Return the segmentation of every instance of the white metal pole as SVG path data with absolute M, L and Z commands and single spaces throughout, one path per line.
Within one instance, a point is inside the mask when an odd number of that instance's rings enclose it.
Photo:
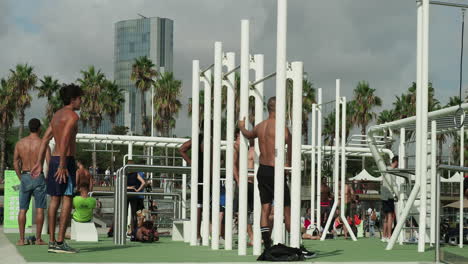
M 186 204 L 187 198 L 187 174 L 183 173 L 185 174 L 182 174 L 182 216 L 181 216 L 184 220 L 186 219 L 187 203 Z M 186 168 L 187 164 L 185 160 L 182 160 L 182 166 Z
M 334 218 L 334 215 L 337 208 L 339 199 L 338 198 L 339 189 L 338 185 L 339 173 L 339 134 L 340 106 L 340 79 L 336 79 L 336 83 L 335 106 L 335 135 L 334 164 L 333 179 L 334 177 L 334 194 L 333 198 L 334 200 L 333 205 L 330 212 L 323 232 L 322 233 L 321 240 L 324 241 L 331 223 Z
M 203 200 L 202 223 L 202 246 L 209 246 L 210 208 L 210 191 L 211 169 L 211 152 L 212 148 L 211 143 L 211 97 L 212 99 L 211 90 L 212 90 L 211 83 L 211 70 L 206 70 L 203 77 L 204 89 L 204 128 L 203 135 L 204 133 L 203 144 Z
M 128 160 L 132 160 L 133 158 L 133 142 L 129 142 L 128 145 Z
M 322 113 L 323 109 L 322 102 L 322 88 L 317 88 L 317 100 L 318 104 L 317 119 L 317 171 L 317 191 L 316 189 L 317 197 L 317 213 L 316 222 L 318 227 L 322 226 L 321 225 L 321 182 L 322 174 L 321 176 L 322 170 Z
M 254 192 L 254 212 L 253 235 L 254 239 L 253 244 L 253 255 L 261 255 L 261 234 L 260 230 L 261 210 L 260 194 L 259 193 L 257 177 L 256 177 L 259 165 L 260 151 L 258 137 L 255 142 L 255 161 Z M 255 106 L 255 125 L 257 125 L 263 121 L 263 95 L 264 83 L 262 82 L 256 85 L 254 90 Z M 264 77 L 264 54 L 255 54 L 254 57 L 255 75 L 255 79 L 258 80 Z
M 241 134 L 240 138 L 239 161 L 239 198 L 238 239 L 238 255 L 247 255 L 247 175 L 247 150 L 248 152 L 247 139 Z M 246 119 L 246 125 L 247 129 L 249 125 L 248 117 L 249 75 L 249 20 L 242 20 L 241 25 L 241 46 L 240 65 L 241 63 L 240 72 L 240 112 L 239 116 L 240 120 Z
M 345 213 L 345 201 L 347 193 L 345 189 L 346 181 L 346 152 L 345 148 L 346 144 L 346 97 L 342 97 L 341 120 L 341 149 L 340 147 L 341 155 L 341 213 L 340 211 L 342 220 L 350 235 L 353 241 L 357 240 L 355 235 L 348 222 Z
M 464 174 L 463 172 L 459 172 L 460 176 L 460 207 L 459 212 L 460 216 L 459 231 L 459 247 L 463 249 L 463 235 L 464 219 L 463 215 L 464 205 L 464 199 L 463 188 Z M 460 160 L 460 166 L 464 168 L 464 149 L 465 151 L 464 144 L 464 136 L 465 138 L 464 126 L 462 126 L 460 130 Z
M 221 108 L 222 86 L 221 88 L 222 80 L 222 42 L 215 42 L 214 49 L 214 81 L 213 96 L 214 100 L 213 115 L 213 156 L 212 160 L 213 164 L 213 170 L 212 174 L 213 179 L 212 194 L 212 241 L 211 248 L 215 250 L 219 249 L 220 218 L 219 214 L 220 206 L 220 166 L 221 152 L 220 148 L 221 144 Z
M 317 105 L 315 104 L 312 105 L 311 136 L 311 147 L 312 145 L 311 154 L 311 204 L 310 208 L 311 212 L 311 225 L 313 225 L 319 221 L 315 222 L 315 215 L 316 193 L 316 154 L 317 151 L 316 146 L 316 133 Z
M 404 190 L 404 179 L 399 178 L 398 176 L 397 181 L 398 185 L 399 197 L 397 205 L 397 213 L 396 211 L 397 222 L 401 220 L 403 221 L 402 216 L 401 218 L 402 212 L 402 211 L 405 205 L 404 201 L 406 197 L 406 190 Z M 406 137 L 406 129 L 401 127 L 400 132 L 399 157 L 399 168 L 401 169 L 406 168 L 406 163 L 405 159 L 406 151 L 405 145 Z M 400 231 L 399 240 L 399 244 L 403 246 L 404 238 L 404 233 Z
M 292 125 L 292 153 L 291 168 L 292 166 L 291 175 L 291 212 L 290 235 L 291 236 L 290 245 L 292 247 L 299 248 L 301 240 L 300 209 L 301 211 L 301 149 L 302 141 L 301 143 L 302 135 L 302 107 L 303 73 L 303 62 L 293 62 L 291 65 L 292 68 L 293 86 Z
M 436 235 L 435 237 L 436 230 L 435 226 L 436 222 L 436 188 L 437 166 L 437 124 L 434 119 L 431 123 L 431 163 L 430 161 L 431 167 L 431 178 L 430 182 L 431 190 L 431 196 L 430 201 L 431 205 L 430 218 L 430 241 L 431 245 L 435 243 Z
M 196 246 L 197 242 L 197 226 L 198 216 L 197 212 L 198 188 L 198 159 L 203 157 L 198 157 L 199 149 L 199 95 L 200 91 L 199 89 L 200 79 L 199 75 L 200 69 L 198 60 L 194 60 L 192 63 L 192 127 L 191 136 L 192 140 L 191 155 L 191 194 L 190 215 L 191 227 L 190 246 Z
M 422 83 L 421 90 L 421 115 L 419 140 L 421 141 L 420 148 L 421 159 L 420 160 L 420 172 L 419 172 L 421 188 L 420 193 L 421 197 L 420 200 L 421 204 L 420 209 L 419 235 L 418 244 L 418 252 L 424 252 L 425 250 L 426 233 L 427 199 L 427 143 L 428 109 L 428 61 L 429 55 L 428 51 L 429 39 L 429 0 L 423 0 L 423 6 L 422 47 L 421 60 L 422 68 L 421 77 Z
M 233 165 L 234 161 L 233 157 L 234 153 L 234 127 L 235 119 L 234 121 L 235 87 L 235 74 L 231 74 L 227 76 L 227 80 L 223 81 L 227 88 L 227 114 L 226 143 L 226 192 L 226 202 L 225 225 L 225 250 L 232 250 L 232 239 L 233 217 Z M 226 54 L 225 64 L 228 72 L 235 68 L 235 53 L 230 52 Z
M 287 0 L 277 0 L 277 40 L 276 63 L 276 107 L 275 150 L 276 154 L 275 161 L 275 184 L 274 188 L 275 198 L 275 204 L 274 208 L 275 212 L 275 219 L 273 228 L 274 232 L 273 238 L 274 244 L 283 243 L 283 238 L 284 202 L 284 174 L 285 152 L 285 111 L 286 89 L 286 56 L 287 34 Z

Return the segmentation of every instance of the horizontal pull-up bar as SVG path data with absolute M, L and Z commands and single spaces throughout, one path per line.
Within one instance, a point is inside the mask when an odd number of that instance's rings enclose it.
M 240 69 L 240 65 L 237 66 L 228 72 L 223 75 L 223 79 L 225 78 L 239 69 Z
M 201 71 L 200 70 L 200 75 L 202 75 L 207 71 L 214 67 L 214 64 L 211 64 L 211 65 Z
M 464 172 L 468 172 L 468 167 L 457 166 L 451 165 L 442 164 L 437 167 L 440 169 L 442 169 L 451 171 Z
M 451 3 L 436 1 L 430 1 L 430 4 L 437 5 L 448 6 L 453 7 L 464 8 L 468 8 L 468 5 L 466 4 Z
M 267 80 L 275 76 L 276 76 L 276 72 L 274 72 L 250 84 L 253 88 L 254 87 L 258 84 Z

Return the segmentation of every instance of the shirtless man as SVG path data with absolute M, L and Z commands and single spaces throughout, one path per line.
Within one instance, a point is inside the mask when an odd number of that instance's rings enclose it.
M 47 192 L 51 197 L 48 213 L 50 238 L 48 252 L 57 253 L 76 253 L 77 251 L 66 244 L 64 238 L 72 207 L 72 200 L 76 183 L 76 164 L 75 160 L 76 146 L 75 142 L 79 117 L 75 111 L 80 109 L 82 92 L 81 88 L 73 84 L 61 87 L 60 94 L 64 106 L 54 114 L 49 126 L 44 135 L 41 144 L 37 162 L 32 172 L 33 175 L 39 175 L 42 170 L 42 165 L 46 149 L 50 140 L 54 138 L 56 146 L 50 161 L 47 182 Z M 55 238 L 56 215 L 61 202 L 62 204 L 60 217 L 59 230 L 57 240 Z
M 248 205 L 248 211 L 247 232 L 249 237 L 250 243 L 249 241 L 249 246 L 253 246 L 253 210 L 254 204 L 253 206 L 254 200 L 254 182 L 253 175 L 248 174 L 248 199 L 247 197 Z M 238 189 L 239 183 L 239 154 L 240 136 L 239 131 L 236 131 L 236 140 L 234 146 L 234 176 L 236 183 L 235 206 L 238 210 L 238 204 L 239 198 L 238 200 L 239 193 Z M 247 166 L 248 170 L 254 169 L 255 161 L 255 140 L 249 140 L 248 158 L 248 162 Z
M 268 119 L 261 122 L 261 123 L 254 127 L 253 131 L 250 131 L 245 128 L 245 116 L 243 121 L 239 121 L 239 128 L 243 135 L 248 139 L 259 138 L 260 155 L 259 162 L 260 163 L 257 174 L 258 186 L 262 205 L 261 220 L 261 228 L 262 238 L 266 249 L 271 247 L 272 243 L 268 217 L 270 214 L 274 197 L 274 183 L 275 149 L 275 126 L 276 114 L 275 110 L 276 106 L 276 97 L 271 97 L 268 101 L 267 107 L 268 109 L 269 115 Z M 284 196 L 284 209 L 286 230 L 290 231 L 290 191 L 285 183 Z M 285 130 L 285 141 L 288 146 L 286 164 L 290 164 L 291 158 L 291 137 L 288 127 Z
M 329 216 L 331 208 L 331 204 L 330 202 L 332 198 L 330 187 L 327 184 L 327 179 L 326 177 L 322 177 L 320 190 L 321 194 L 320 198 L 321 214 L 321 225 L 324 226 Z
M 78 168 L 76 172 L 76 186 L 81 186 L 81 183 L 87 183 L 89 192 L 91 192 L 93 189 L 93 181 L 92 177 L 90 173 L 82 163 L 81 161 L 77 161 L 77 166 Z M 78 188 L 77 192 L 81 191 Z
M 34 195 L 36 211 L 36 240 L 35 244 L 40 245 L 45 245 L 46 243 L 42 240 L 41 236 L 44 219 L 44 210 L 47 206 L 46 195 L 46 184 L 43 172 L 39 176 L 33 178 L 30 173 L 37 160 L 38 153 L 41 143 L 40 132 L 41 124 L 39 120 L 33 117 L 29 122 L 30 135 L 22 139 L 16 144 L 14 152 L 14 168 L 17 175 L 21 182 L 20 193 L 20 211 L 18 215 L 18 222 L 20 234 L 20 239 L 17 243 L 18 247 L 25 245 L 25 240 L 24 236 L 25 232 L 26 215 L 31 199 L 31 195 Z M 47 147 L 47 163 L 50 159 L 50 149 Z

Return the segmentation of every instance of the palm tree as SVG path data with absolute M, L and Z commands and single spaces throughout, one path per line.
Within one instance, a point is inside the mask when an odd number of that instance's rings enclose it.
M 166 72 L 156 81 L 154 98 L 155 128 L 164 136 L 169 136 L 171 131 L 175 126 L 175 118 L 178 114 L 181 107 L 181 103 L 179 100 L 182 90 L 182 81 L 174 79 L 173 72 Z
M 25 109 L 29 107 L 31 103 L 32 99 L 31 95 L 29 93 L 36 85 L 38 79 L 36 75 L 33 71 L 33 67 L 26 64 L 17 64 L 14 70 L 10 68 L 11 75 L 10 79 L 13 90 L 12 90 L 15 94 L 18 113 L 19 121 L 20 125 L 18 133 L 18 138 L 21 138 L 24 130 Z
M 96 134 L 104 113 L 104 106 L 106 101 L 105 96 L 101 96 L 105 93 L 105 85 L 106 81 L 105 76 L 100 70 L 96 70 L 94 66 L 90 66 L 87 71 L 83 70 L 81 71 L 82 77 L 76 80 L 80 85 L 82 89 L 84 94 L 83 101 L 80 114 L 82 119 L 85 124 L 90 121 L 91 123 L 91 128 L 93 133 Z M 96 168 L 97 159 L 95 150 L 92 154 L 93 163 L 93 167 Z
M 125 100 L 124 90 L 119 87 L 114 81 L 104 80 L 104 103 L 103 108 L 105 114 L 108 115 L 113 129 L 115 128 L 116 118 L 120 112 L 123 104 Z
M 145 94 L 151 87 L 155 85 L 154 79 L 156 78 L 158 74 L 154 67 L 155 66 L 151 60 L 148 57 L 144 56 L 134 60 L 136 61 L 134 63 L 132 66 L 131 80 L 135 81 L 135 84 L 138 90 L 140 90 L 141 96 L 141 106 L 142 122 L 142 126 L 143 134 L 147 135 L 149 131 L 147 122 Z
M 308 132 L 309 116 L 312 111 L 312 105 L 316 102 L 315 97 L 316 97 L 315 93 L 315 89 L 313 86 L 312 82 L 309 81 L 305 79 L 303 81 L 303 87 L 302 108 L 302 134 L 304 138 L 304 144 L 308 144 Z
M 353 118 L 353 122 L 361 127 L 361 134 L 365 135 L 368 124 L 376 117 L 376 113 L 371 110 L 376 106 L 381 106 L 382 102 L 381 98 L 375 95 L 375 89 L 369 87 L 369 83 L 365 81 L 360 81 L 354 91 L 354 102 L 355 100 L 354 108 L 355 112 Z
M 384 111 L 380 112 L 377 118 L 377 124 L 382 124 L 396 120 L 395 119 L 395 115 L 393 110 L 382 110 Z
M 61 107 L 61 101 L 58 94 L 57 94 L 60 88 L 60 83 L 59 85 L 58 80 L 52 78 L 52 76 L 44 76 L 42 80 L 40 80 L 41 85 L 37 87 L 38 91 L 39 91 L 38 96 L 39 98 L 44 97 L 48 98 L 47 99 L 47 103 L 46 110 L 47 120 L 51 120 L 53 113 Z
M 9 129 L 13 124 L 16 112 L 16 107 L 17 107 L 15 94 L 13 92 L 13 86 L 8 80 L 2 79 L 0 81 L 0 176 L 4 178 L 5 162 L 6 139 Z
M 199 125 L 200 127 L 203 122 L 204 118 L 204 90 L 200 90 L 199 93 Z M 187 109 L 188 111 L 188 116 L 191 117 L 192 115 L 192 98 L 189 98 L 188 103 Z

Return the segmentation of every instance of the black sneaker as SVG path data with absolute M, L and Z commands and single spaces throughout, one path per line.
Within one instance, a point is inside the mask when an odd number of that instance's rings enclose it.
M 64 242 L 61 244 L 56 243 L 56 247 L 54 252 L 57 253 L 69 253 L 67 254 L 74 253 L 78 253 L 78 250 L 72 248 L 65 242 Z
M 57 245 L 55 241 L 53 242 L 49 242 L 48 245 L 48 252 L 51 253 L 55 253 L 57 248 Z
M 272 241 L 271 239 L 269 240 L 264 241 L 263 245 L 264 243 L 264 249 L 266 250 L 272 247 Z
M 304 257 L 304 258 L 308 259 L 313 258 L 317 255 L 315 254 L 317 253 L 309 251 L 302 245 L 301 244 L 300 250 L 301 250 Z

